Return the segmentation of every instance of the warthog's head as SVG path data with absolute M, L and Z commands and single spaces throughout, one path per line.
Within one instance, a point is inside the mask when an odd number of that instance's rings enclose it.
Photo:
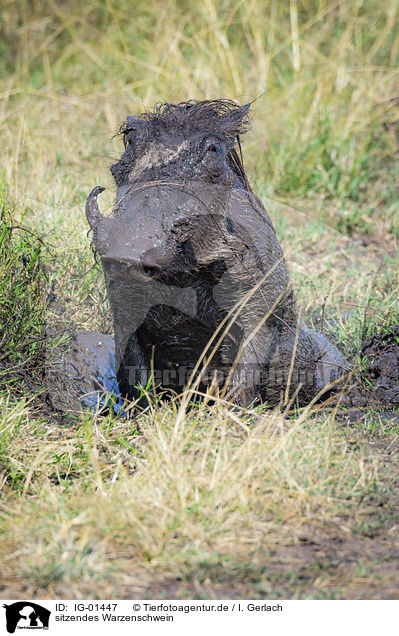
M 146 113 L 139 117 L 129 117 L 121 128 L 125 149 L 120 159 L 111 168 L 117 187 L 117 198 L 113 218 L 102 218 L 97 206 L 96 196 L 100 190 L 94 190 L 88 201 L 87 208 L 88 221 L 94 232 L 96 250 L 100 254 L 106 271 L 124 271 L 129 267 L 146 276 L 166 280 L 167 276 L 186 274 L 196 265 L 212 262 L 222 256 L 221 236 L 232 233 L 234 221 L 227 213 L 232 189 L 243 192 L 250 189 L 235 146 L 240 134 L 248 125 L 248 106 L 238 106 L 229 101 L 221 101 L 187 102 L 178 105 L 164 104 L 151 113 Z

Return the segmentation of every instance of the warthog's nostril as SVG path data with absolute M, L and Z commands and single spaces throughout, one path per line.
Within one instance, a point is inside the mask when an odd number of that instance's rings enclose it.
M 161 251 L 156 248 L 152 248 L 146 252 L 141 256 L 141 264 L 146 274 L 151 277 L 161 272 L 163 266 L 166 265 L 165 259 L 165 255 Z

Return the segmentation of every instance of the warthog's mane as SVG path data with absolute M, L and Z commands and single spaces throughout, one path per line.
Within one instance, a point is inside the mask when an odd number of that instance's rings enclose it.
M 165 102 L 156 104 L 152 111 L 145 112 L 139 115 L 139 119 L 142 119 L 150 123 L 151 132 L 180 132 L 186 136 L 197 132 L 210 133 L 224 140 L 233 140 L 238 136 L 246 132 L 250 126 L 249 113 L 249 104 L 242 106 L 230 100 L 219 99 L 217 100 L 207 100 L 199 101 L 191 100 L 174 104 Z M 121 127 L 121 132 L 126 132 L 129 128 L 129 120 Z
M 146 123 L 146 133 L 149 138 L 157 138 L 159 134 L 166 133 L 173 134 L 174 132 L 188 138 L 197 134 L 210 135 L 228 143 L 227 161 L 230 167 L 239 178 L 245 188 L 250 191 L 250 187 L 244 169 L 240 141 L 240 135 L 248 131 L 250 127 L 250 121 L 249 112 L 250 104 L 242 105 L 237 104 L 231 100 L 224 99 L 196 101 L 191 100 L 175 104 L 165 102 L 156 104 L 152 110 L 141 114 L 137 117 L 129 117 L 120 128 L 120 133 L 125 135 L 137 129 L 141 121 Z

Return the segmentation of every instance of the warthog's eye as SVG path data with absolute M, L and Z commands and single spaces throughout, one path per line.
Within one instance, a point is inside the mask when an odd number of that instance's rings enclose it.
M 225 144 L 216 142 L 210 139 L 203 141 L 202 150 L 200 161 L 211 168 L 220 162 L 220 160 L 224 157 L 225 153 Z
M 211 153 L 222 154 L 223 150 L 223 148 L 222 144 L 218 144 L 212 143 L 207 147 L 206 152 L 207 153 Z

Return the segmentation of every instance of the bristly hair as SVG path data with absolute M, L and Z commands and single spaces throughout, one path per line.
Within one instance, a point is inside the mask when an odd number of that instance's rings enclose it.
M 205 132 L 209 131 L 227 139 L 233 140 L 238 136 L 246 132 L 251 127 L 248 112 L 251 104 L 242 106 L 230 100 L 224 99 L 217 100 L 207 100 L 199 101 L 191 100 L 174 104 L 165 102 L 156 104 L 152 111 L 142 113 L 139 118 L 151 122 L 153 128 L 162 131 L 177 129 L 185 133 L 200 132 Z
M 250 186 L 243 165 L 240 141 L 240 135 L 248 131 L 250 127 L 249 109 L 251 104 L 240 105 L 231 100 L 224 99 L 195 101 L 191 100 L 174 104 L 165 102 L 156 104 L 152 111 L 144 112 L 136 118 L 130 118 L 120 127 L 120 133 L 125 134 L 135 129 L 139 120 L 147 121 L 150 127 L 149 134 L 155 136 L 159 133 L 169 132 L 174 130 L 186 136 L 198 133 L 211 134 L 232 145 L 227 155 L 228 166 L 237 174 L 246 190 L 250 191 Z M 240 153 L 234 148 L 236 142 Z

